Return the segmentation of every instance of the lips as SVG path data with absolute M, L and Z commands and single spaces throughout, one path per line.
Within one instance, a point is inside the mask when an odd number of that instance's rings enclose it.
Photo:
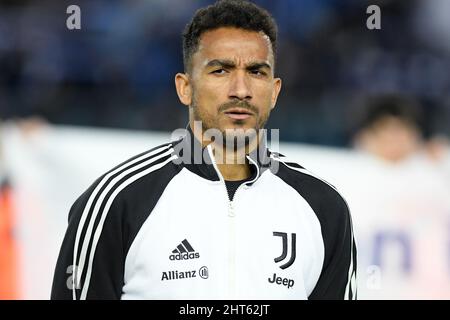
M 253 113 L 250 111 L 246 109 L 242 108 L 231 108 L 224 112 L 226 115 L 232 119 L 237 120 L 243 120 L 253 116 Z

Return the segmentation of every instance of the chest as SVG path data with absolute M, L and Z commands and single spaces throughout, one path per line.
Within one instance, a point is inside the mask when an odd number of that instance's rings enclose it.
M 319 223 L 308 204 L 290 190 L 280 186 L 272 190 L 269 181 L 257 181 L 262 183 L 248 187 L 243 185 L 236 191 L 233 201 L 228 200 L 225 184 L 217 183 L 190 183 L 191 189 L 195 184 L 195 192 L 181 188 L 166 191 L 141 228 L 129 251 L 125 266 L 124 298 L 172 299 L 177 298 L 221 299 L 238 298 L 261 299 L 305 299 L 316 283 L 321 271 L 323 260 L 323 245 Z

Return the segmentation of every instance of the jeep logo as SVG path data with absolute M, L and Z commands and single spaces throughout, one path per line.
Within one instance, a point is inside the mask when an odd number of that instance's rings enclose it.
M 276 284 L 285 286 L 288 288 L 289 288 L 293 287 L 294 283 L 294 280 L 292 279 L 277 277 L 276 273 L 274 273 L 272 278 L 268 278 L 268 282 L 271 283 L 276 283 Z

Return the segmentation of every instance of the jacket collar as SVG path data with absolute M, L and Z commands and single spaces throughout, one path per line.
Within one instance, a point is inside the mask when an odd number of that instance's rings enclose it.
M 218 168 L 210 145 L 203 147 L 201 143 L 194 135 L 189 125 L 185 134 L 181 139 L 174 143 L 174 152 L 178 158 L 173 161 L 182 165 L 194 173 L 206 179 L 213 181 L 221 181 L 223 178 Z M 247 184 L 250 185 L 254 183 L 262 174 L 266 170 L 271 166 L 270 152 L 267 147 L 267 134 L 265 130 L 264 133 L 257 148 L 245 156 L 247 159 L 251 167 L 252 176 Z

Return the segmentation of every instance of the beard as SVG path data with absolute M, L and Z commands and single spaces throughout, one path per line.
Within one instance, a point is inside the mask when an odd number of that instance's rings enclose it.
M 248 147 L 259 135 L 261 128 L 262 130 L 269 119 L 270 111 L 261 114 L 257 107 L 245 100 L 235 99 L 220 105 L 217 109 L 217 115 L 215 116 L 203 111 L 198 105 L 194 95 L 191 106 L 192 114 L 195 121 L 200 121 L 203 133 L 208 130 L 213 129 L 217 130 L 221 133 L 222 141 L 216 141 L 223 144 L 222 145 L 235 151 L 238 149 Z M 239 127 L 227 128 L 221 128 L 219 116 L 228 110 L 235 107 L 242 108 L 251 112 L 255 118 L 256 121 L 253 127 L 249 128 L 242 128 L 245 124 L 247 120 L 234 120 L 234 124 Z

